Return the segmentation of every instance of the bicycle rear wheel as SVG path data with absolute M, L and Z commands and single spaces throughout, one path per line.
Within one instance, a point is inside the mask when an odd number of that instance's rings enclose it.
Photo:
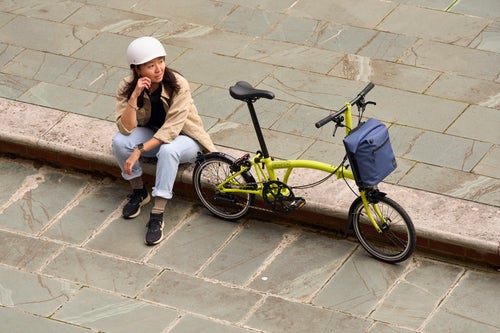
M 255 195 L 247 193 L 221 193 L 217 190 L 217 186 L 224 181 L 233 173 L 231 169 L 234 159 L 226 154 L 215 153 L 206 156 L 202 160 L 198 161 L 193 172 L 193 183 L 195 190 L 197 196 L 201 202 L 210 212 L 219 217 L 227 220 L 234 221 L 246 215 L 255 201 Z M 251 183 L 256 184 L 254 179 L 247 171 L 233 179 L 229 185 L 234 188 L 245 188 L 247 183 Z
M 350 222 L 360 243 L 366 251 L 379 260 L 389 263 L 397 263 L 408 259 L 412 254 L 416 245 L 416 233 L 412 222 L 409 216 L 399 204 L 389 198 L 385 197 L 381 198 L 378 202 L 369 204 L 371 214 L 381 230 L 380 234 L 374 227 L 367 216 L 361 197 L 358 197 L 352 204 L 350 209 L 349 216 Z M 379 217 L 375 211 L 374 206 L 377 206 L 382 215 L 384 220 Z

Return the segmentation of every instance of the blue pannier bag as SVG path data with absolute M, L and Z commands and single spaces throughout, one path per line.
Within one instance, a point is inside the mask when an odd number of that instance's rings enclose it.
M 375 186 L 389 175 L 397 166 L 395 156 L 390 143 L 388 128 L 382 123 L 374 118 L 370 118 L 353 130 L 343 140 L 356 183 L 358 187 L 362 188 Z

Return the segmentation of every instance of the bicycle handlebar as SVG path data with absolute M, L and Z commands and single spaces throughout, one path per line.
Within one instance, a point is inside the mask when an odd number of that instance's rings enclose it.
M 346 111 L 348 107 L 344 106 L 340 110 L 333 114 L 331 114 L 324 118 L 315 123 L 316 128 L 319 128 L 323 126 Z M 371 82 L 350 102 L 349 103 L 349 104 L 354 105 L 360 101 L 362 99 L 373 89 L 375 85 Z
M 371 82 L 358 94 L 358 98 L 360 96 L 365 96 L 373 89 L 375 85 Z

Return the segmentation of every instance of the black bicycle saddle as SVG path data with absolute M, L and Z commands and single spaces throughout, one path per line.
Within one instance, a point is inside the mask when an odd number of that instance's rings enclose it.
M 273 99 L 275 96 L 273 92 L 265 90 L 256 89 L 251 86 L 248 82 L 242 81 L 238 81 L 235 85 L 230 87 L 230 95 L 234 98 L 239 100 L 246 101 L 260 98 Z

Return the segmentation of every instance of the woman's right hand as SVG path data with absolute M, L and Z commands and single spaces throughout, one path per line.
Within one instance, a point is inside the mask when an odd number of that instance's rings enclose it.
M 134 97 L 137 98 L 142 94 L 144 90 L 149 90 L 151 87 L 151 80 L 147 77 L 142 77 L 138 79 L 138 80 L 135 88 L 133 94 Z

